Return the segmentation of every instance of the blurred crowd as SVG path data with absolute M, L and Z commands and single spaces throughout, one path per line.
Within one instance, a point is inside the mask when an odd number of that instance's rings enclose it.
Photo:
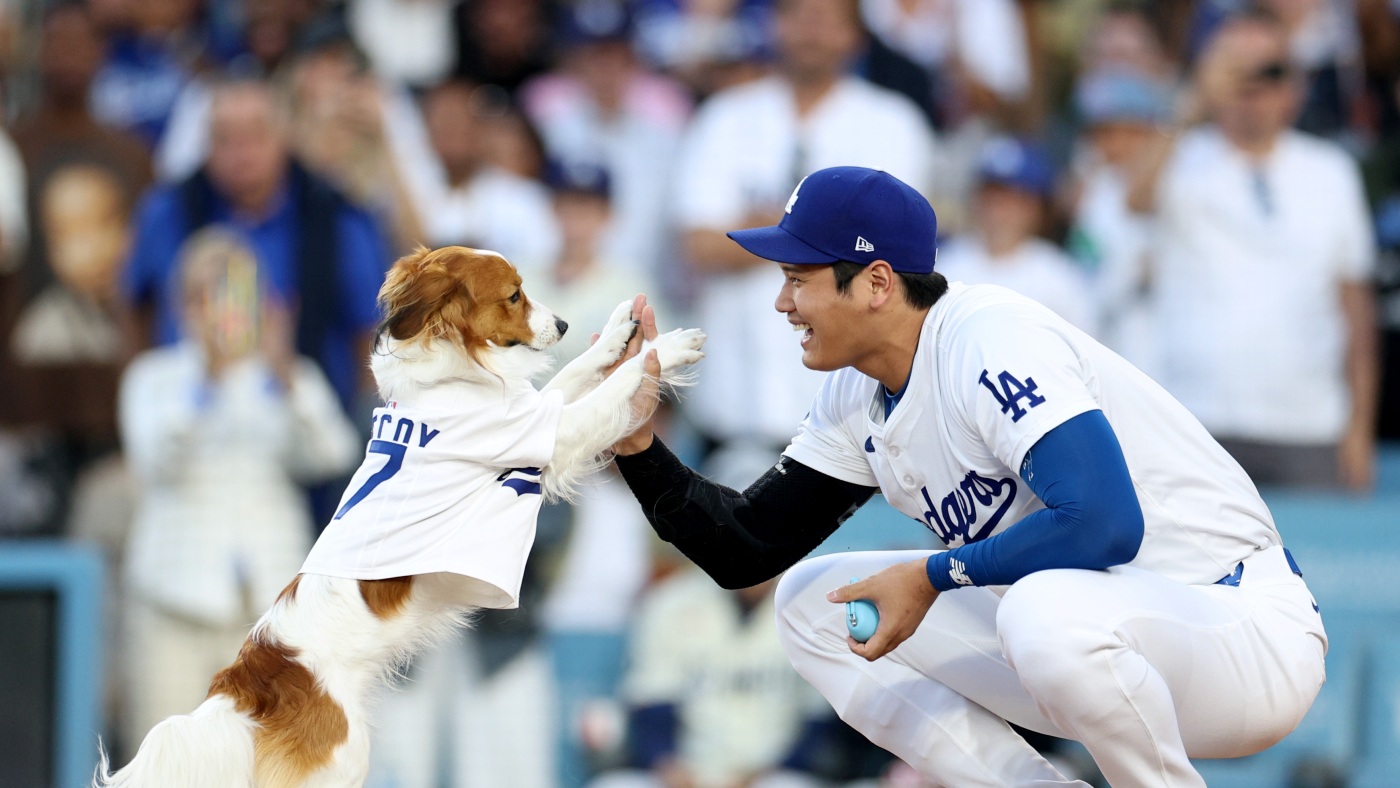
M 953 280 L 1001 284 L 1037 299 L 1146 370 L 1189 407 L 1261 485 L 1370 491 L 1377 441 L 1400 438 L 1400 1 L 1381 0 L 0 0 L 0 537 L 58 537 L 102 544 L 110 561 L 108 734 L 120 764 L 156 720 L 193 709 L 260 613 L 295 572 L 359 460 L 375 396 L 365 363 L 378 317 L 374 298 L 387 266 L 420 243 L 496 249 L 520 267 L 529 293 L 575 326 L 556 351 L 569 359 L 622 299 L 648 292 L 665 326 L 700 325 L 711 335 L 697 386 L 667 410 L 670 439 L 713 478 L 742 489 L 771 464 L 802 418 L 822 376 L 802 367 L 795 339 L 773 308 L 781 273 L 725 239 L 724 231 L 775 223 L 803 175 L 835 164 L 881 167 L 921 190 L 939 211 L 939 270 Z M 488 611 L 472 631 L 423 657 L 384 706 L 371 786 L 780 786 L 918 783 L 844 727 L 789 667 L 773 633 L 771 587 L 722 592 L 652 534 L 624 485 L 604 473 L 576 504 L 545 509 L 520 611 Z M 910 523 L 910 546 L 932 546 Z

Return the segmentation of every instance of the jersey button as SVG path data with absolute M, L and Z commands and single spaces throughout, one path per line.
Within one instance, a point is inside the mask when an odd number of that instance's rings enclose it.
M 903 475 L 903 480 L 906 485 L 912 486 L 915 480 L 911 475 Z
M 901 455 L 901 450 L 896 447 L 889 447 L 889 456 L 897 458 Z

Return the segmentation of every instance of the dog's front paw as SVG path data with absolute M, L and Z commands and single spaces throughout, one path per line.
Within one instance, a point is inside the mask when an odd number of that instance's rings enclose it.
M 657 350 L 663 382 L 678 383 L 678 377 L 675 373 L 681 369 L 699 362 L 704 356 L 702 349 L 707 338 L 706 334 L 701 329 L 677 329 L 661 335 L 647 345 Z M 648 349 L 644 346 L 643 353 Z
M 598 340 L 588 351 L 591 356 L 590 361 L 599 369 L 604 369 L 618 360 L 638 328 L 638 322 L 629 318 L 622 323 L 616 326 L 611 319 Z
M 619 304 L 611 314 L 600 333 L 601 338 L 607 336 L 614 330 L 625 325 L 637 323 L 632 316 L 633 299 L 627 299 Z

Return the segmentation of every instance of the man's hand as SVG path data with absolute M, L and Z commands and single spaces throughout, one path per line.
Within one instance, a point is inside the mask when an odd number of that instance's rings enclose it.
M 639 388 L 632 401 L 633 412 L 640 418 L 640 425 L 634 432 L 613 446 L 613 454 L 625 456 L 638 453 L 648 448 L 653 441 L 653 419 L 658 402 L 658 392 L 661 369 L 655 350 L 649 352 L 643 363 L 647 378 Z M 605 376 L 610 375 L 623 363 L 639 354 L 644 341 L 653 340 L 659 335 L 653 308 L 647 304 L 645 294 L 639 294 L 634 298 L 631 316 L 638 321 L 638 328 L 617 361 L 604 372 Z M 595 333 L 593 342 L 599 338 Z
M 879 623 L 873 636 L 863 645 L 848 635 L 848 644 L 852 652 L 871 662 L 891 652 L 914 633 L 939 594 L 929 581 L 925 570 L 926 558 L 894 565 L 858 582 L 843 586 L 827 594 L 828 601 L 841 604 L 865 598 L 875 605 L 879 614 Z

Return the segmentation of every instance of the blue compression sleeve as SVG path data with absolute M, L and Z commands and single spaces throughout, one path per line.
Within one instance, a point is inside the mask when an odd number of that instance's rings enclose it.
M 1118 440 L 1102 411 L 1094 410 L 1075 417 L 1054 428 L 1033 445 L 1022 463 L 1021 478 L 1046 505 L 993 537 L 930 556 L 925 567 L 934 587 L 944 592 L 962 585 L 1006 585 L 1036 571 L 1055 568 L 1102 569 L 1131 561 L 1140 547 L 1144 531 L 1143 515 Z

